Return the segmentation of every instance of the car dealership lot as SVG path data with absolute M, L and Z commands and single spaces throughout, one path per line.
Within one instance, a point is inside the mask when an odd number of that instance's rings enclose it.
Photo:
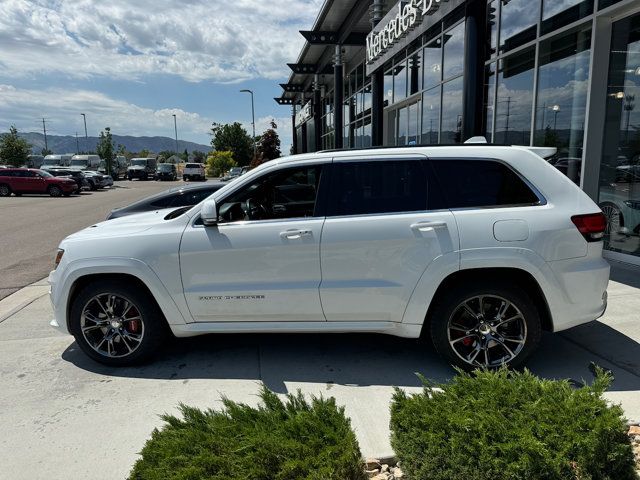
M 161 425 L 160 413 L 175 413 L 178 402 L 200 407 L 219 407 L 221 396 L 256 405 L 260 380 L 277 393 L 297 391 L 335 397 L 350 416 L 364 455 L 387 455 L 391 453 L 388 437 L 388 405 L 394 386 L 417 392 L 420 385 L 414 371 L 438 381 L 449 379 L 454 372 L 430 347 L 411 340 L 378 335 L 351 334 L 335 335 L 216 335 L 172 341 L 153 363 L 131 368 L 109 368 L 96 363 L 84 356 L 71 337 L 59 333 L 47 325 L 52 315 L 44 281 L 0 302 L 0 412 L 0 479 L 47 478 L 124 478 L 153 428 Z M 556 335 L 544 335 L 540 349 L 527 364 L 534 373 L 550 378 L 566 378 L 591 381 L 590 362 L 612 370 L 616 380 L 606 397 L 622 404 L 629 419 L 640 420 L 640 328 L 640 281 L 634 272 L 618 266 L 613 269 L 608 311 L 603 319 Z
M 0 299 L 31 283 L 43 278 L 53 268 L 53 257 L 60 241 L 69 234 L 103 220 L 112 208 L 124 206 L 144 197 L 184 183 L 183 182 L 127 181 L 119 181 L 112 188 L 61 198 L 54 198 L 44 195 L 24 195 L 20 197 L 13 196 L 0 198 L 0 223 L 2 230 L 0 237 Z

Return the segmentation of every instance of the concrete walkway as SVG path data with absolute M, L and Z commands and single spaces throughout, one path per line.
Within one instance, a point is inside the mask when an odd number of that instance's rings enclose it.
M 45 283 L 38 282 L 0 301 L 0 479 L 69 478 L 115 479 L 125 477 L 153 428 L 161 425 L 159 414 L 176 411 L 178 402 L 205 408 L 219 408 L 221 396 L 256 405 L 260 380 L 277 393 L 287 393 L 300 389 L 305 393 L 335 397 L 351 418 L 364 456 L 390 455 L 388 405 L 395 386 L 411 391 L 421 390 L 414 372 L 419 372 L 436 381 L 447 381 L 454 372 L 428 347 L 411 340 L 375 335 L 216 335 L 173 341 L 154 363 L 136 368 L 114 369 L 96 364 L 83 355 L 69 336 L 61 335 L 47 325 L 52 316 Z M 617 265 L 609 289 L 610 306 L 604 319 L 557 335 L 545 335 L 540 349 L 528 365 L 535 373 L 550 378 L 592 379 L 589 365 L 592 361 L 613 371 L 616 379 L 607 397 L 622 404 L 628 417 L 640 421 L 640 273 Z

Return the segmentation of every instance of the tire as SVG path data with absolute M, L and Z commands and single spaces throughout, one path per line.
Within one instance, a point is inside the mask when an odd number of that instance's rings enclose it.
M 97 186 L 94 181 L 90 180 L 88 180 L 90 188 L 90 191 L 96 191 L 98 187 Z
M 0 197 L 7 197 L 11 195 L 12 191 L 10 187 L 8 185 L 4 184 L 0 184 Z
M 55 185 L 52 185 L 48 187 L 47 193 L 52 197 L 58 197 L 62 196 L 63 192 L 62 192 L 61 188 Z
M 611 202 L 604 202 L 599 205 L 605 216 L 606 220 L 605 235 L 610 235 L 613 233 L 618 233 L 621 227 L 624 227 L 624 217 L 619 207 L 615 204 Z
M 184 182 L 188 181 L 188 177 L 185 175 L 183 175 L 183 181 L 186 181 Z
M 439 297 L 429 317 L 431 339 L 437 351 L 450 363 L 465 370 L 480 368 L 494 369 L 504 365 L 514 368 L 520 368 L 537 347 L 541 337 L 542 329 L 539 311 L 532 299 L 519 287 L 504 281 L 487 281 L 462 284 L 453 288 Z M 501 316 L 499 310 L 504 306 L 503 302 L 509 302 Z M 475 316 L 480 312 L 484 312 L 482 316 Z M 479 307 L 481 296 L 483 306 Z
M 84 287 L 73 300 L 70 312 L 70 330 L 82 351 L 95 361 L 110 366 L 126 366 L 143 362 L 159 351 L 169 334 L 169 329 L 160 310 L 148 293 L 141 291 L 140 287 L 132 283 L 112 280 L 98 281 L 91 283 Z M 118 298 L 110 308 L 108 301 L 111 295 Z M 96 299 L 101 303 L 104 308 L 97 307 Z M 126 301 L 132 307 L 127 311 Z M 94 320 L 90 320 L 88 316 L 93 316 Z M 122 317 L 130 319 L 122 321 Z M 111 341 L 106 340 L 110 335 Z
M 65 192 L 64 191 L 63 196 L 68 197 L 70 196 L 72 192 Z

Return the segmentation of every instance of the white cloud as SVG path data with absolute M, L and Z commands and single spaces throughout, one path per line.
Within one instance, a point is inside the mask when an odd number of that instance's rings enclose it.
M 322 0 L 275 0 L 267 2 L 258 0 L 135 0 L 112 0 L 105 2 L 90 0 L 0 0 L 0 67 L 5 77 L 21 77 L 55 72 L 81 78 L 106 76 L 129 79 L 137 79 L 149 74 L 161 73 L 178 75 L 188 81 L 212 80 L 222 82 L 235 82 L 257 77 L 274 78 L 282 76 L 285 63 L 296 58 L 303 41 L 297 30 L 311 26 Z
M 180 109 L 151 109 L 113 98 L 99 92 L 87 90 L 69 90 L 58 88 L 35 90 L 0 84 L 0 132 L 7 131 L 10 125 L 15 124 L 20 132 L 41 131 L 41 122 L 42 112 L 52 112 L 46 116 L 48 133 L 59 135 L 74 135 L 76 131 L 82 135 L 84 130 L 83 121 L 78 112 L 86 112 L 89 135 L 96 136 L 104 127 L 109 126 L 113 134 L 140 136 L 163 136 L 174 137 L 172 114 L 176 115 L 179 138 L 204 144 L 208 144 L 210 140 L 208 134 L 214 119 Z M 291 141 L 290 117 L 275 118 L 282 141 L 282 152 L 287 154 Z M 267 128 L 272 117 L 256 118 L 256 131 L 258 135 Z M 251 133 L 251 121 L 242 124 Z

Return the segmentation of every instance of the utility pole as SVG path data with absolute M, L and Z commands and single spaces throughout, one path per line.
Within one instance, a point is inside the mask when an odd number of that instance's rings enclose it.
M 255 122 L 254 100 L 254 95 L 252 90 L 247 89 L 243 89 L 239 91 L 242 93 L 250 93 L 251 97 L 252 119 L 253 144 L 254 148 L 254 158 L 256 155 L 257 146 L 256 143 Z
M 179 154 L 178 147 L 177 126 L 176 114 L 173 114 L 174 121 L 175 139 L 175 148 L 176 156 L 180 155 Z
M 46 125 L 45 120 L 46 119 L 42 118 L 43 127 L 44 135 L 45 146 L 45 150 L 48 151 L 48 144 L 47 140 Z
M 87 149 L 87 153 L 89 151 L 88 146 L 88 139 L 87 130 L 86 119 L 86 115 L 83 113 L 80 114 L 82 115 L 84 120 L 85 138 L 85 148 Z

